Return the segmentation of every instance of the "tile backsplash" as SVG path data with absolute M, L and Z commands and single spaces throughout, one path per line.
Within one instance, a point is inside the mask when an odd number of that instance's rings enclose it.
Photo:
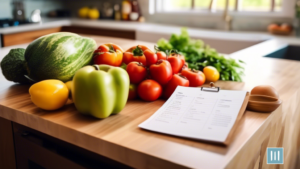
M 52 10 L 57 9 L 63 8 L 63 0 L 23 0 L 24 5 L 25 13 L 26 18 L 28 18 L 33 10 L 38 9 L 42 10 L 42 14 L 45 14 Z M 13 7 L 12 4 L 12 0 L 0 0 L 0 18 L 12 18 L 12 11 Z
M 12 12 L 11 1 L 9 0 L 0 0 L 0 18 L 11 18 L 12 16 Z

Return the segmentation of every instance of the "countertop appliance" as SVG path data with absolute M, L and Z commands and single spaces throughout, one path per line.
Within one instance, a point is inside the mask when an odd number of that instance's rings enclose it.
M 10 27 L 17 26 L 25 24 L 28 24 L 33 23 L 28 20 L 22 20 L 6 19 L 0 19 L 0 28 Z
M 13 8 L 13 18 L 16 20 L 25 20 L 25 13 L 23 1 L 15 0 L 12 2 Z

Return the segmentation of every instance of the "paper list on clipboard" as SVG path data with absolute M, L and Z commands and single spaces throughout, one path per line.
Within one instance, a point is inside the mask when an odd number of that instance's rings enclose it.
M 235 122 L 245 98 L 247 91 L 237 91 L 221 90 L 218 92 L 209 92 L 201 91 L 200 88 L 186 87 L 178 86 L 172 95 L 159 110 L 148 119 L 138 126 L 144 129 L 167 134 L 196 139 L 219 142 L 224 142 Z

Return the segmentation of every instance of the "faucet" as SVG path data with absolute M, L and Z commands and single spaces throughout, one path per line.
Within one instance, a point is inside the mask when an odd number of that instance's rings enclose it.
M 225 6 L 223 16 L 223 21 L 225 21 L 225 30 L 229 31 L 232 30 L 232 18 L 229 14 L 229 0 L 226 0 L 225 3 L 226 3 Z

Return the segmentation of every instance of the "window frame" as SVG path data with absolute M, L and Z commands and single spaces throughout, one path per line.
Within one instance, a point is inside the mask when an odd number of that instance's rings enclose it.
M 257 17 L 255 16 L 262 17 L 286 17 L 290 18 L 294 17 L 296 0 L 283 0 L 282 3 L 282 9 L 279 11 L 274 11 L 274 7 L 270 7 L 270 11 L 239 11 L 238 9 L 240 8 L 239 5 L 236 5 L 235 10 L 230 10 L 228 11 L 230 15 L 235 16 L 250 16 Z M 211 10 L 212 4 L 208 8 L 208 10 L 199 10 L 195 9 L 195 6 L 193 7 L 195 0 L 192 0 L 192 7 L 188 9 L 179 10 L 165 11 L 163 8 L 163 1 L 165 0 L 149 0 L 149 7 L 150 15 L 158 14 L 160 15 L 164 15 L 164 14 L 169 15 L 176 14 L 189 15 L 193 15 L 214 16 L 218 16 L 223 15 L 224 11 L 225 10 Z M 243 0 L 235 0 L 239 3 L 236 3 L 239 4 Z M 276 0 L 270 0 L 273 2 Z

